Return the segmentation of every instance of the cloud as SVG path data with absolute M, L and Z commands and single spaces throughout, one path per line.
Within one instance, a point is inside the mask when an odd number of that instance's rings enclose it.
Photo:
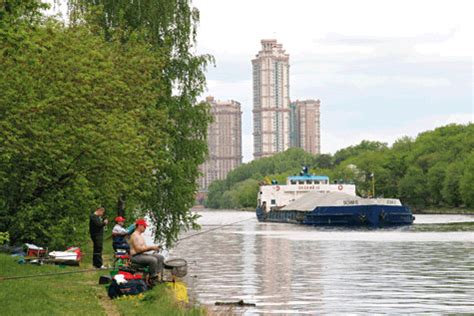
M 461 113 L 472 112 L 472 61 L 464 57 L 448 57 L 418 54 L 411 44 L 410 49 L 386 55 L 379 50 L 376 55 L 371 53 L 337 54 L 316 54 L 300 53 L 294 59 L 290 59 L 290 99 L 321 99 L 322 104 L 321 115 L 323 150 L 326 143 L 331 150 L 354 144 L 367 137 L 376 140 L 378 134 L 384 142 L 392 132 L 395 138 L 403 136 L 405 128 L 395 129 L 407 125 L 434 127 L 429 124 L 418 125 L 418 121 L 430 114 L 430 119 L 437 115 L 450 118 L 450 113 Z M 244 162 L 253 159 L 253 148 L 251 144 L 253 125 L 251 110 L 253 106 L 250 57 L 244 54 L 231 54 L 219 53 L 223 61 L 213 71 L 208 73 L 208 93 L 219 99 L 233 99 L 241 102 L 243 113 L 243 134 L 247 135 L 243 146 Z M 371 128 L 383 128 L 385 133 L 370 133 Z M 346 129 L 351 137 L 339 134 L 338 129 Z M 235 57 L 233 62 L 227 61 Z M 423 131 L 417 128 L 417 133 Z
M 242 146 L 243 162 L 245 163 L 251 161 L 253 158 L 253 136 L 252 134 L 244 133 L 246 134 L 242 134 Z
M 327 133 L 323 133 L 321 141 L 322 152 L 334 154 L 338 150 L 350 146 L 357 145 L 363 140 L 368 140 L 385 142 L 391 145 L 397 140 L 405 136 L 409 136 L 414 138 L 420 133 L 434 129 L 438 127 L 453 123 L 460 124 L 474 123 L 474 114 L 472 113 L 457 113 L 445 115 L 438 115 L 428 116 L 410 121 L 400 126 L 371 129 L 372 128 L 354 130 L 334 129 Z
M 448 2 L 435 2 L 423 0 L 413 2 L 359 0 L 355 1 L 325 1 L 299 0 L 291 5 L 285 2 L 266 0 L 213 1 L 195 0 L 194 4 L 201 10 L 201 26 L 198 32 L 198 52 L 215 54 L 217 66 L 208 71 L 209 93 L 220 99 L 235 99 L 243 104 L 244 161 L 252 160 L 252 77 L 251 60 L 260 49 L 260 39 L 265 38 L 276 38 L 290 55 L 290 99 L 321 99 L 321 129 L 323 150 L 333 151 L 357 143 L 366 138 L 390 142 L 404 135 L 416 136 L 418 132 L 453 122 L 466 122 L 472 114 L 473 33 L 474 27 L 471 15 L 473 4 L 469 1 L 459 1 L 454 5 Z M 242 17 L 243 23 L 234 23 L 230 17 Z
M 326 36 L 321 39 L 312 40 L 316 43 L 331 45 L 335 45 L 376 46 L 380 45 L 389 46 L 393 46 L 394 43 L 401 43 L 401 42 L 410 44 L 431 43 L 438 43 L 447 41 L 451 39 L 455 36 L 456 30 L 454 28 L 444 33 L 432 33 L 420 34 L 412 36 L 359 36 L 361 35 L 352 36 L 336 33 L 327 33 Z

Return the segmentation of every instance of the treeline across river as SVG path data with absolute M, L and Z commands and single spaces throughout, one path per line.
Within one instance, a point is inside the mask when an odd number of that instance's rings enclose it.
M 416 138 L 404 137 L 397 140 L 392 146 L 376 141 L 363 141 L 359 144 L 339 150 L 333 155 L 328 154 L 312 155 L 298 148 L 293 148 L 270 157 L 257 160 L 242 165 L 230 172 L 225 180 L 216 181 L 211 184 L 205 205 L 210 208 L 244 208 L 255 207 L 259 184 L 266 183 L 276 180 L 280 183 L 285 183 L 287 176 L 298 174 L 302 166 L 307 166 L 311 173 L 329 176 L 332 181 L 356 184 L 358 196 L 368 196 L 372 194 L 372 175 L 374 175 L 376 197 L 400 198 L 402 202 L 416 209 L 431 207 L 474 207 L 474 124 L 464 125 L 452 124 L 419 134 Z

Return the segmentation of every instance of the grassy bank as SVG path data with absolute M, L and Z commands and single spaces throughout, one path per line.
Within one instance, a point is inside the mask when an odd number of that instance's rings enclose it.
M 435 224 L 421 224 L 411 225 L 410 230 L 418 232 L 452 232 L 473 231 L 474 233 L 474 222 L 461 222 L 457 223 Z
M 447 214 L 466 215 L 474 215 L 474 209 L 464 208 L 428 208 L 430 209 L 417 210 L 413 210 L 414 215 L 415 214 Z
M 120 315 L 188 315 L 205 315 L 206 313 L 204 309 L 199 307 L 187 307 L 176 302 L 168 286 L 161 284 L 152 290 L 141 295 L 136 296 L 122 297 L 113 301 Z
M 101 304 L 101 298 L 107 295 L 103 287 L 96 285 L 100 272 L 94 272 L 92 273 L 85 273 L 11 280 L 4 280 L 0 281 L 1 288 L 0 295 L 2 314 L 7 315 L 35 314 L 44 315 L 71 315 L 75 314 L 88 315 L 106 315 L 104 309 Z M 0 254 L 0 276 L 22 276 L 71 271 L 76 271 L 84 268 L 70 267 L 62 268 L 58 266 L 48 265 L 43 266 L 29 265 L 21 265 L 16 262 L 17 259 L 4 254 Z
M 98 285 L 99 275 L 107 275 L 108 271 L 94 270 L 90 272 L 8 280 L 0 280 L 0 289 L 1 315 L 23 315 L 27 314 L 44 315 L 154 315 L 205 315 L 205 309 L 198 307 L 186 306 L 176 301 L 172 291 L 164 284 L 158 286 L 138 297 L 123 299 L 109 300 L 104 285 Z M 51 265 L 40 266 L 28 264 L 17 264 L 17 258 L 5 254 L 0 254 L 0 277 L 15 276 L 25 276 L 42 274 L 71 272 L 88 269 L 92 270 L 91 257 L 87 255 L 82 260 L 81 267 L 66 267 Z M 110 263 L 111 253 L 104 255 L 105 263 Z M 108 248 L 106 244 L 104 248 Z

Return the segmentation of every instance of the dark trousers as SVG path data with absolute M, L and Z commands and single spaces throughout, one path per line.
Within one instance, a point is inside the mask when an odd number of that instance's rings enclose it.
M 114 251 L 117 251 L 119 249 L 127 250 L 127 253 L 130 249 L 130 247 L 127 242 L 121 243 L 115 243 L 114 241 L 113 246 Z
M 142 265 L 149 267 L 149 271 L 150 275 L 152 278 L 157 276 L 157 274 L 161 272 L 163 268 L 164 257 L 159 254 L 155 253 L 153 254 L 142 254 L 134 255 L 131 260 L 132 262 L 137 264 Z
M 93 266 L 97 268 L 98 268 L 102 267 L 103 263 L 102 257 L 103 245 L 103 236 L 91 236 L 93 243 Z

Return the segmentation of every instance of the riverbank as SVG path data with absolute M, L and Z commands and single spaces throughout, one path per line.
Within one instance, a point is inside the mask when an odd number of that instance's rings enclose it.
M 428 208 L 430 209 L 418 210 L 413 210 L 413 214 L 433 214 L 440 215 L 444 214 L 457 215 L 474 215 L 474 209 L 462 208 Z
M 461 232 L 474 231 L 474 222 L 460 222 L 456 223 L 446 223 L 438 224 L 440 223 L 432 224 L 419 224 L 410 226 L 410 231 L 421 232 Z
M 91 256 L 86 254 L 82 260 L 80 267 L 67 267 L 51 265 L 40 266 L 28 264 L 17 264 L 17 258 L 6 254 L 0 254 L 0 296 L 2 315 L 9 315 L 41 314 L 46 315 L 145 315 L 206 315 L 205 308 L 192 306 L 178 302 L 174 297 L 173 291 L 165 284 L 161 284 L 139 296 L 110 300 L 104 285 L 98 285 L 99 276 L 108 274 L 108 270 L 92 270 Z M 88 272 L 9 280 L 1 280 L 2 276 L 24 276 L 70 272 L 89 269 L 93 271 Z M 111 263 L 111 251 L 103 255 L 106 265 Z
M 474 215 L 474 209 L 464 208 L 431 208 L 427 209 L 418 210 L 412 209 L 413 214 L 431 214 L 444 215 L 442 214 L 451 215 Z M 224 211 L 229 209 L 210 209 L 202 207 L 198 207 L 194 206 L 191 210 L 195 212 L 204 211 Z M 255 212 L 255 208 L 239 208 L 238 211 L 247 212 Z

